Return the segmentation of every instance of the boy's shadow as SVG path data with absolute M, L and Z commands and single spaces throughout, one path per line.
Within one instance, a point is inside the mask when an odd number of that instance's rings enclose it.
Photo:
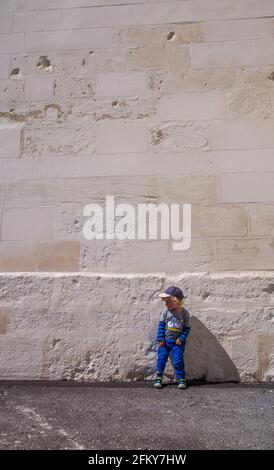
M 199 385 L 205 383 L 236 382 L 240 382 L 240 377 L 236 367 L 225 350 L 217 339 L 197 317 L 191 315 L 191 329 L 188 337 L 184 355 L 187 384 Z M 163 386 L 174 385 L 175 377 L 171 361 L 171 357 L 169 357 L 166 367 L 164 377 Z

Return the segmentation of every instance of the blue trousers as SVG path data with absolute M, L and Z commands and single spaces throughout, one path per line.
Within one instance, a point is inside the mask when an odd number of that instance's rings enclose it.
M 176 375 L 176 379 L 181 379 L 181 378 L 185 379 L 185 372 L 184 357 L 185 343 L 178 345 L 175 344 L 175 340 L 171 340 L 167 339 L 165 342 L 164 346 L 158 346 L 157 362 L 156 371 L 163 374 L 165 369 L 168 358 L 170 356 L 173 367 Z

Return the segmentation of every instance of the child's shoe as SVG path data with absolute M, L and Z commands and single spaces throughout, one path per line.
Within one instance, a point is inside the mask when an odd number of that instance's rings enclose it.
M 161 374 L 157 374 L 154 380 L 154 387 L 157 388 L 161 388 L 163 387 L 162 382 L 162 376 Z
M 179 379 L 178 382 L 178 388 L 181 389 L 185 389 L 187 388 L 186 381 L 185 379 Z

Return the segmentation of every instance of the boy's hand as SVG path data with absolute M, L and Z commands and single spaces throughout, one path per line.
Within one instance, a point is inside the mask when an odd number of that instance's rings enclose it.
M 175 342 L 176 345 L 178 345 L 182 344 L 182 342 L 178 337 Z
M 165 340 L 161 340 L 159 343 L 159 346 L 162 347 L 163 347 L 165 342 L 163 341 Z

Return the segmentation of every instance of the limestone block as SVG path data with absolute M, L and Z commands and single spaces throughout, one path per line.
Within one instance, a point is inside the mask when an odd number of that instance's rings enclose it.
M 79 271 L 79 253 L 80 251 L 79 242 L 75 241 L 52 241 L 44 242 L 0 242 L 0 269 L 7 272 L 30 271 Z
M 223 42 L 201 43 L 191 43 L 191 64 L 193 68 L 218 68 L 246 66 L 253 65 L 254 61 L 251 41 L 234 41 L 231 44 L 228 40 Z
M 0 158 L 16 158 L 20 157 L 21 151 L 21 136 L 23 128 L 23 125 L 17 125 L 7 124 L 1 125 L 0 123 Z
M 2 183 L 0 180 L 0 206 L 1 210 L 4 206 L 5 189 L 5 184 L 4 180 Z
M 259 4 L 257 0 L 241 0 L 240 2 L 236 0 L 223 0 L 220 2 L 217 0 L 195 0 L 197 19 L 210 20 L 237 18 L 255 18 L 267 16 L 272 16 L 274 13 L 274 6 L 272 0 L 265 0 Z
M 41 378 L 41 374 L 43 361 L 43 354 L 41 338 L 36 338 L 33 336 L 28 336 L 21 331 L 14 334 L 0 335 L 0 375 L 2 380 L 16 379 L 19 380 L 36 380 Z
M 222 186 L 223 202 L 272 202 L 274 197 L 273 177 L 272 173 L 244 173 L 240 174 L 231 175 L 231 174 L 222 175 Z
M 54 80 L 51 78 L 42 78 L 38 77 L 40 78 L 29 78 L 26 80 L 25 91 L 25 96 L 26 100 L 49 100 L 53 97 L 54 89 Z
M 46 116 L 48 109 L 52 110 L 52 105 L 46 105 L 42 107 L 40 102 L 34 102 L 30 109 L 30 103 L 25 101 L 21 101 L 21 96 L 24 100 L 24 86 L 23 88 L 24 80 L 9 80 L 9 84 L 13 86 L 18 86 L 19 83 L 21 89 L 20 96 L 20 101 L 13 101 L 9 99 L 2 100 L 0 115 L 1 123 L 7 124 L 8 122 L 12 124 L 26 123 L 26 124 L 34 122 L 39 119 Z
M 235 205 L 226 205 L 199 206 L 193 203 L 192 208 L 192 237 L 210 237 L 247 236 L 247 218 L 243 207 L 239 207 Z M 220 224 L 220 219 L 223 222 Z
M 11 11 L 16 10 L 40 10 L 47 9 L 49 6 L 48 0 L 2 0 L 1 3 L 1 8 L 3 8 L 3 10 Z
M 258 339 L 258 347 L 260 356 L 262 381 L 273 382 L 274 372 L 273 348 L 273 341 L 274 337 L 273 333 L 270 335 L 261 335 Z
M 125 97 L 121 96 L 122 97 L 107 97 L 97 98 L 93 101 L 87 100 L 82 100 L 76 101 L 71 114 L 71 119 L 72 125 L 75 118 L 76 117 L 83 121 L 84 120 L 90 122 L 92 125 L 92 120 L 104 122 L 109 122 L 115 120 L 119 122 L 135 122 L 142 119 L 148 118 L 154 115 L 156 111 L 156 99 L 149 96 L 138 97 L 138 96 Z
M 141 47 L 130 49 L 129 48 L 127 60 L 129 70 L 166 70 L 168 71 L 185 70 L 189 68 L 190 64 L 189 50 L 187 46 L 183 45 L 176 45 L 172 46 L 168 44 L 167 46 L 149 47 L 145 48 Z
M 227 305 L 223 307 L 216 306 L 212 307 L 202 307 L 201 309 L 194 307 L 192 309 L 192 315 L 197 317 L 211 332 L 219 338 L 230 337 L 242 335 L 253 335 L 256 331 L 256 334 L 263 333 L 273 332 L 274 326 L 274 317 L 273 308 L 256 307 L 248 306 L 248 308 L 238 308 L 232 305 L 228 315 L 228 301 Z
M 145 26 L 136 26 L 128 28 L 118 28 L 116 35 L 118 45 L 124 47 L 148 47 L 160 45 L 164 45 L 169 43 L 176 44 L 180 44 L 203 41 L 203 32 L 201 24 L 197 23 L 188 23 L 176 24 L 174 23 L 169 25 Z
M 90 50 L 88 55 L 88 59 L 87 66 L 89 75 L 95 72 L 107 73 L 116 72 L 127 72 L 128 68 L 128 53 L 126 48 L 121 49 L 109 47 L 108 49 L 93 49 L 93 46 L 90 46 Z
M 252 236 L 274 237 L 274 204 L 249 204 L 247 208 L 248 219 L 249 225 L 249 235 Z
M 0 278 L 1 292 L 0 296 L 1 304 L 8 305 L 14 302 L 14 306 L 25 300 L 30 302 L 32 298 L 37 304 L 40 300 L 42 306 L 44 307 L 50 303 L 56 283 L 55 275 L 52 274 L 48 275 L 44 275 L 40 273 L 36 273 L 34 276 L 30 273 L 25 274 L 23 273 L 10 273 L 8 274 L 0 273 Z M 13 309 L 10 310 L 11 318 L 12 320 Z M 28 320 L 27 317 L 24 321 L 27 326 Z M 21 312 L 21 320 L 23 321 L 23 312 Z
M 4 306 L 0 306 L 0 335 L 6 334 L 7 329 L 7 325 L 9 312 L 9 308 Z
M 247 118 L 253 119 L 254 118 L 261 118 L 265 119 L 269 118 L 274 119 L 274 106 L 273 102 L 274 94 L 272 90 L 258 89 L 241 89 L 228 94 L 228 102 L 229 116 L 236 119 Z
M 1 106 L 2 108 L 2 103 L 8 103 L 10 106 L 18 100 L 23 100 L 24 98 L 24 81 L 22 80 L 1 80 L 0 83 L 0 94 Z
M 243 334 L 242 335 L 238 334 L 235 338 L 231 338 L 226 339 L 223 343 L 224 347 L 232 361 L 237 365 L 237 370 L 239 374 L 241 381 L 252 382 L 256 382 L 262 379 L 260 372 L 260 363 L 258 353 L 257 351 L 256 338 L 255 334 L 247 336 Z
M 0 22 L 0 32 L 3 33 L 8 33 L 12 32 L 13 17 L 11 13 L 9 12 L 5 12 L 1 11 Z
M 76 240 L 85 241 L 83 233 L 83 228 L 85 221 L 86 223 L 87 218 L 83 216 L 83 210 L 84 204 L 77 204 L 63 203 L 58 205 L 56 209 L 56 225 L 55 229 L 54 238 L 58 240 Z
M 58 187 L 58 181 L 55 179 L 50 180 L 42 179 L 36 179 L 35 181 L 29 180 L 17 181 L 9 182 L 7 186 L 7 194 L 6 198 L 5 207 L 9 208 L 10 207 L 32 207 L 37 206 L 41 204 L 48 204 L 58 202 L 59 198 Z
M 253 41 L 253 47 L 254 51 L 255 63 L 259 65 L 265 65 L 269 64 L 272 65 L 273 61 L 272 57 L 274 52 L 274 39 L 260 39 L 262 40 Z
M 236 82 L 236 69 L 190 69 L 186 71 L 160 72 L 158 71 L 150 72 L 150 89 L 157 94 L 166 93 L 194 92 L 198 93 L 202 91 L 213 90 L 224 90 L 232 88 Z
M 37 32 L 32 32 L 26 33 L 25 46 L 25 50 L 28 52 L 43 52 L 58 51 L 97 48 L 111 47 L 113 43 L 113 33 L 111 29 L 98 28 L 93 30 L 83 29 L 79 30 L 75 29 L 68 31 Z M 6 52 L 19 52 L 23 49 L 19 49 L 14 50 L 15 46 L 10 46 L 10 50 Z
M 76 78 L 67 78 L 63 77 L 55 79 L 55 85 L 54 94 L 57 99 L 64 98 L 89 98 L 93 97 L 94 93 L 95 84 L 95 80 L 90 79 Z
M 113 96 L 120 96 L 145 95 L 147 92 L 147 77 L 146 73 L 142 72 L 132 72 L 128 73 L 113 73 L 99 74 L 97 78 L 96 91 L 96 97 Z
M 208 123 L 200 121 L 199 122 L 187 121 L 172 121 L 159 125 L 151 123 L 150 126 L 150 146 L 151 150 L 159 152 L 160 151 L 179 152 L 184 149 L 199 149 L 208 150 L 208 136 L 207 131 Z
M 146 122 L 141 122 L 136 120 L 135 122 L 112 121 L 98 122 L 96 126 L 95 142 L 96 148 L 96 154 L 108 153 L 133 152 L 142 152 L 147 150 L 147 127 Z
M 38 270 L 43 271 L 78 271 L 79 267 L 80 245 L 78 241 L 56 241 L 54 242 L 40 242 L 39 249 Z
M 68 333 L 72 333 L 80 329 L 84 329 L 89 330 L 93 320 L 88 309 L 88 303 L 79 299 L 79 289 L 73 289 L 74 297 L 73 301 L 62 301 L 59 297 L 58 301 L 54 301 L 57 294 L 53 293 L 52 304 L 50 307 L 50 299 L 46 301 L 40 301 L 38 296 L 25 297 L 21 299 L 15 305 L 9 319 L 9 332 L 13 334 L 17 331 L 24 330 L 29 336 L 38 335 L 44 332 L 53 333 L 63 332 L 64 334 Z M 81 316 L 76 314 L 81 310 Z
M 247 166 L 250 172 L 261 172 L 274 171 L 273 151 L 269 150 L 248 150 L 244 151 L 232 150 L 203 152 L 203 150 L 184 149 L 180 152 L 116 153 L 109 159 L 109 154 L 91 155 L 78 155 L 76 160 L 72 154 L 63 155 L 59 160 L 44 154 L 42 160 L 39 155 L 20 159 L 0 159 L 0 173 L 3 179 L 8 179 L 12 181 L 31 180 L 49 178 L 49 180 L 56 178 L 82 178 L 106 176 L 158 176 L 170 174 L 185 176 L 190 175 L 194 176 L 217 175 L 224 173 L 245 173 Z M 170 159 L 172 159 L 172 173 L 170 169 Z M 65 155 L 65 167 L 63 158 Z
M 43 379 L 52 380 L 64 379 L 78 381 L 103 381 L 118 380 L 122 377 L 121 364 L 121 354 L 117 346 L 118 340 L 115 335 L 102 337 L 84 336 L 85 332 L 83 330 L 81 342 L 75 343 L 75 333 L 69 334 L 65 332 L 55 333 L 48 335 L 44 345 L 44 359 L 42 377 Z M 108 343 L 108 348 L 102 347 Z M 135 337 L 135 346 L 137 341 Z
M 9 75 L 9 67 L 10 57 L 7 55 L 1 55 L 0 58 L 0 79 L 7 79 Z
M 58 125 L 50 125 L 44 128 L 26 128 L 24 136 L 24 155 L 39 156 L 44 155 L 48 156 L 83 155 L 92 155 L 95 151 L 95 141 L 94 130 L 92 124 L 86 120 L 83 127 L 80 122 L 73 130 L 69 127 L 60 124 Z
M 217 91 L 209 91 L 211 92 L 195 93 L 191 93 L 167 94 L 163 95 L 159 102 L 157 117 L 162 120 L 203 120 L 220 119 L 225 118 L 227 113 L 226 104 L 226 97 L 224 93 Z
M 127 273 L 133 272 L 140 273 L 160 272 L 173 273 L 178 273 L 186 270 L 190 271 L 213 270 L 215 263 L 215 240 L 209 239 L 202 239 L 192 238 L 191 245 L 187 250 L 178 251 L 172 250 L 172 243 L 174 240 L 116 240 L 96 240 L 86 241 L 85 244 L 81 244 L 81 250 L 80 265 L 82 271 L 103 272 L 111 273 L 118 270 Z M 155 264 L 157 258 L 157 269 Z
M 247 120 L 236 119 L 228 121 L 219 121 L 209 122 L 208 126 L 209 140 L 209 145 L 211 149 L 261 149 L 269 149 L 274 148 L 274 120 L 269 120 L 257 119 Z
M 0 270 L 5 272 L 32 271 L 38 271 L 38 263 L 39 251 L 38 246 L 31 243 L 13 242 L 15 243 L 7 242 L 0 242 Z
M 60 202 L 81 203 L 86 204 L 92 202 L 96 202 L 100 204 L 105 203 L 107 194 L 114 196 L 114 203 L 127 202 L 134 203 L 138 202 L 157 203 L 161 202 L 182 204 L 186 203 L 213 204 L 220 201 L 220 180 L 218 176 L 214 175 L 205 176 L 201 175 L 189 176 L 146 176 L 133 176 L 123 178 L 116 176 L 108 178 L 104 176 L 100 177 L 76 178 L 65 178 L 60 181 Z M 18 185 L 24 197 L 22 206 L 28 205 L 28 200 L 24 194 L 26 187 Z M 13 206 L 15 205 L 16 197 L 12 201 Z M 36 186 L 29 185 L 29 189 Z M 17 207 L 21 207 L 18 203 Z M 16 191 L 16 184 L 14 188 Z
M 210 41 L 243 40 L 250 39 L 271 38 L 271 18 L 256 18 L 254 19 L 241 19 L 225 21 L 209 21 L 202 23 L 202 29 L 204 33 L 204 41 Z
M 152 4 L 146 4 L 107 6 L 103 9 L 99 7 L 65 9 L 63 13 L 63 18 L 60 27 L 63 29 L 78 28 L 124 26 L 146 24 L 150 25 L 154 24 L 173 23 L 177 23 L 193 21 L 195 17 L 194 12 L 194 6 L 192 1 L 185 0 L 184 2 L 176 1 L 172 3 L 162 3 L 161 8 L 157 8 Z
M 240 89 L 251 89 L 255 92 L 260 92 L 259 88 L 269 89 L 273 90 L 273 75 L 272 77 L 273 67 L 269 66 L 263 66 L 248 68 L 241 68 L 237 70 L 237 83 Z
M 260 380 L 264 381 L 269 382 L 273 381 L 273 339 L 274 341 L 273 329 L 271 334 L 262 333 L 258 334 L 256 338 L 257 342 L 257 346 L 259 359 L 260 363 L 260 371 L 259 369 L 260 376 Z
M 84 77 L 86 73 L 87 69 L 88 51 L 68 51 L 64 50 L 59 52 L 51 52 L 46 56 L 41 56 L 42 58 L 40 68 L 38 65 L 38 72 L 46 69 L 47 64 L 43 61 L 43 57 L 50 62 L 50 66 L 55 77 L 61 76 L 64 81 L 72 74 L 76 79 L 80 79 Z M 37 58 L 37 54 L 34 54 L 33 57 Z M 55 82 L 58 83 L 58 77 Z
M 25 11 L 21 12 L 17 10 L 14 15 L 14 32 L 37 31 L 46 31 L 59 29 L 59 27 L 62 17 L 62 10 L 56 10 L 40 11 Z
M 3 35 L 3 37 L 0 43 L 0 53 L 2 54 L 15 53 L 15 52 L 19 53 L 24 51 L 24 34 L 22 33 L 15 33 L 13 34 L 9 34 Z
M 45 240 L 49 240 L 53 238 L 56 221 L 55 220 L 55 216 L 56 212 L 54 206 L 31 208 L 9 209 L 3 211 L 2 220 L 1 240 L 4 241 Z
M 259 272 L 246 272 L 242 271 L 238 273 L 234 272 L 220 272 L 212 273 L 207 276 L 202 276 L 199 280 L 199 284 L 196 292 L 195 305 L 203 310 L 210 307 L 215 308 L 215 306 L 219 306 L 223 308 L 227 307 L 230 312 L 232 308 L 238 309 L 239 308 L 247 310 L 250 308 L 257 308 L 262 309 L 267 308 L 272 308 L 274 302 L 273 291 L 274 288 L 272 271 L 265 271 L 263 275 Z M 199 302 L 196 304 L 196 299 Z
M 56 52 L 50 51 L 49 53 L 43 54 L 36 53 L 18 54 L 12 54 L 10 61 L 10 71 L 19 69 L 18 77 L 47 77 L 51 76 L 58 77 L 62 76 L 64 80 L 70 75 L 75 74 L 79 80 L 85 73 L 87 61 L 87 52 L 71 51 Z M 16 77 L 12 75 L 12 79 Z
M 236 270 L 257 269 L 273 269 L 274 263 L 274 240 L 270 238 L 252 238 L 248 239 L 216 239 L 217 247 L 217 259 L 216 266 L 218 270 L 227 270 L 232 269 Z

